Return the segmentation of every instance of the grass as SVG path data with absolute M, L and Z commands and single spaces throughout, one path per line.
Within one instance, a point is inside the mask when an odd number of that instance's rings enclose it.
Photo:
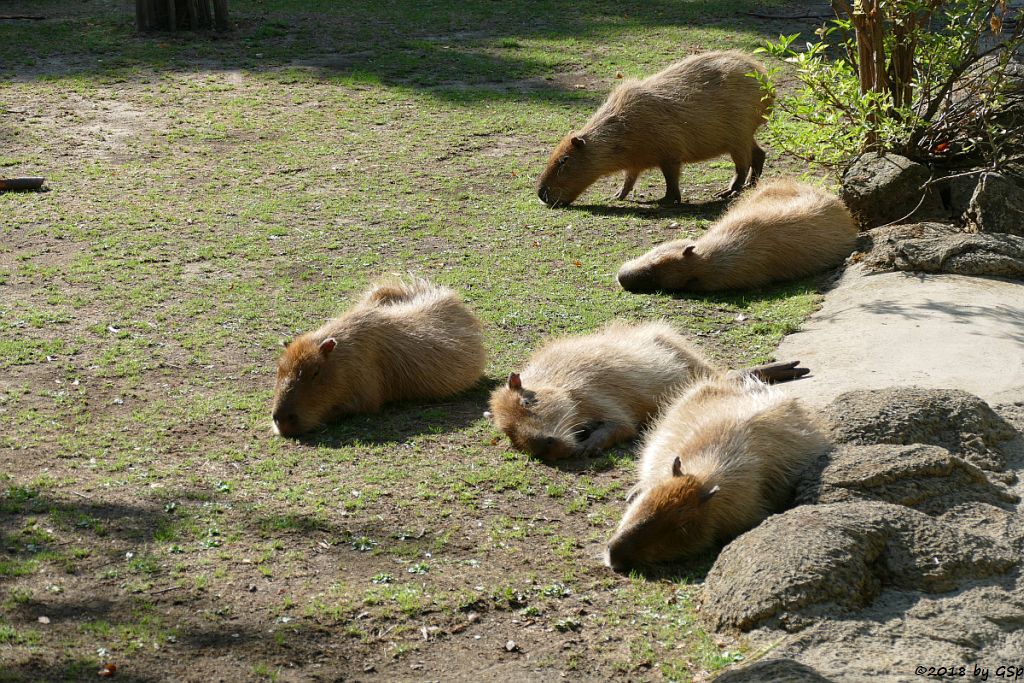
M 702 230 L 722 209 L 706 202 L 732 175 L 724 160 L 683 168 L 686 205 L 674 210 L 608 200 L 616 180 L 602 181 L 571 210 L 548 210 L 533 197 L 532 183 L 553 143 L 586 118 L 621 74 L 647 74 L 690 50 L 754 47 L 770 29 L 746 15 L 748 1 L 648 3 L 624 11 L 617 3 L 405 3 L 247 0 L 231 3 L 237 29 L 230 35 L 136 35 L 125 5 L 10 1 L 8 13 L 45 14 L 44 22 L 0 22 L 0 122 L 4 133 L 3 175 L 46 175 L 50 192 L 0 195 L 0 471 L 0 681 L 92 677 L 101 661 L 115 661 L 126 675 L 165 670 L 170 677 L 289 679 L 297 666 L 302 675 L 446 678 L 515 656 L 503 648 L 510 639 L 551 677 L 565 671 L 591 678 L 702 679 L 742 657 L 742 644 L 712 640 L 696 620 L 688 582 L 613 577 L 599 561 L 634 475 L 630 448 L 558 469 L 512 452 L 481 416 L 489 386 L 523 362 L 539 341 L 552 334 L 587 332 L 615 318 L 669 320 L 723 365 L 762 363 L 817 304 L 816 281 L 711 297 L 634 296 L 622 292 L 612 279 L 620 263 L 662 240 Z M 340 312 L 377 274 L 416 272 L 460 291 L 486 324 L 488 384 L 440 405 L 398 404 L 375 416 L 352 417 L 303 442 L 273 438 L 268 413 L 278 343 Z M 638 200 L 662 195 L 653 172 L 638 183 Z M 793 166 L 773 157 L 769 172 Z

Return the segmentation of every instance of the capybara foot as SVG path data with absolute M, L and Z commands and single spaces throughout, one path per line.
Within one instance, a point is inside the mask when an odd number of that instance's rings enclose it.
M 810 373 L 810 369 L 799 365 L 800 361 L 796 361 L 782 362 L 778 362 L 757 366 L 750 368 L 749 373 L 762 381 L 769 383 L 779 383 L 798 379 Z

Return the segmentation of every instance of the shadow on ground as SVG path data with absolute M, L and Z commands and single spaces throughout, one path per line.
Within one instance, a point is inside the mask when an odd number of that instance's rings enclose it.
M 615 45 L 624 35 L 659 28 L 682 30 L 725 22 L 729 29 L 773 38 L 792 25 L 763 19 L 764 5 L 760 0 L 727 0 L 714 6 L 712 17 L 705 2 L 658 0 L 629 6 L 608 0 L 574 4 L 541 2 L 499 3 L 482 0 L 462 2 L 380 3 L 277 0 L 232 2 L 231 9 L 235 30 L 227 34 L 178 32 L 137 35 L 132 5 L 99 0 L 78 7 L 61 1 L 12 0 L 4 3 L 5 14 L 43 15 L 42 21 L 0 21 L 0 76 L 21 82 L 67 76 L 131 78 L 130 69 L 280 72 L 284 78 L 321 78 L 423 89 L 449 100 L 523 99 L 593 99 L 593 95 L 577 90 L 589 77 L 573 69 L 570 53 L 577 43 L 596 40 L 629 55 L 628 45 Z M 560 59 L 551 42 L 563 42 L 566 55 Z M 807 20 L 799 20 L 795 29 L 807 28 Z
M 304 444 L 336 448 L 358 443 L 367 444 L 389 444 L 402 443 L 414 438 L 430 434 L 448 434 L 456 432 L 481 419 L 486 408 L 489 394 L 496 384 L 495 380 L 487 379 L 478 384 L 476 388 L 441 402 L 427 403 L 403 402 L 385 406 L 380 413 L 349 416 L 321 430 L 302 435 L 297 439 Z

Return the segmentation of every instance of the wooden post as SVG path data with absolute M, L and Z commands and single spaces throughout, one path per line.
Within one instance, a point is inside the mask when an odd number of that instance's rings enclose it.
M 148 30 L 149 26 L 147 6 L 146 0 L 136 0 L 135 4 L 136 6 L 136 18 L 137 30 L 141 32 Z
M 228 0 L 213 0 L 215 30 L 223 32 L 231 30 L 228 12 Z

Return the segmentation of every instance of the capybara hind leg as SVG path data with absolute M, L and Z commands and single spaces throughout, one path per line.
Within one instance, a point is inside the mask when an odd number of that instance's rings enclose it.
M 778 362 L 751 367 L 737 372 L 741 375 L 749 375 L 761 381 L 768 383 L 779 383 L 798 379 L 810 373 L 810 369 L 799 365 L 800 361 L 791 361 L 787 362 Z
M 729 198 L 738 195 L 742 190 L 746 182 L 751 163 L 751 158 L 752 150 L 748 149 L 741 152 L 735 151 L 731 153 L 731 157 L 734 162 L 735 168 L 735 173 L 729 187 L 717 195 L 720 198 Z
M 762 173 L 766 155 L 762 148 L 754 141 L 751 152 L 751 164 L 749 178 L 746 184 L 749 186 L 755 186 Z
M 666 181 L 666 194 L 659 202 L 668 205 L 681 203 L 681 196 L 679 186 L 680 162 L 666 162 L 660 166 Z
M 622 200 L 626 198 L 632 190 L 639 176 L 639 171 L 627 170 L 625 176 L 622 186 L 615 198 L 615 199 Z

